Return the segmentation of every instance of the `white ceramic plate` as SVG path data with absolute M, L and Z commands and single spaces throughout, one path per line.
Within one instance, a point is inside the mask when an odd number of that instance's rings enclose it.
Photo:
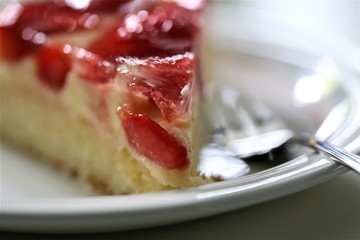
M 70 179 L 58 173 L 54 170 L 11 149 L 1 145 L 1 214 L 0 229 L 5 230 L 40 232 L 90 232 L 131 229 L 163 225 L 212 215 L 255 204 L 286 195 L 310 187 L 344 173 L 347 169 L 319 154 L 304 152 L 299 156 L 275 167 L 231 180 L 185 190 L 122 196 L 92 196 Z M 225 7 L 226 8 L 212 12 L 216 17 L 206 35 L 213 40 L 208 43 L 208 61 L 203 64 L 212 68 L 205 73 L 205 77 L 221 79 L 222 86 L 230 86 L 254 100 L 265 102 L 294 130 L 313 132 L 318 130 L 326 116 L 331 112 L 333 121 L 327 121 L 326 128 L 321 128 L 318 132 L 333 142 L 354 152 L 359 152 L 360 142 L 360 93 L 359 70 L 346 59 L 342 57 L 341 51 L 331 52 L 322 46 L 310 41 L 298 32 L 288 31 L 274 24 L 253 12 Z M 294 94 L 294 90 L 299 86 L 299 79 L 319 74 L 316 69 L 317 63 L 330 64 L 331 70 L 336 64 L 338 71 L 329 72 L 338 76 L 329 84 L 325 81 L 327 87 L 316 89 L 325 90 L 322 95 L 316 94 L 303 96 Z M 232 25 L 235 16 L 237 20 L 236 26 Z M 313 89 L 315 85 L 310 85 L 307 89 Z M 233 14 L 240 10 L 242 14 Z

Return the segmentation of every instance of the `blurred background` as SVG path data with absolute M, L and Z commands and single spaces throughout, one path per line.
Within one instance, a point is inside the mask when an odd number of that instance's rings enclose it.
M 209 14 L 210 24 L 205 24 L 206 27 L 213 26 L 214 29 L 221 29 L 220 34 L 233 38 L 250 39 L 254 38 L 268 44 L 279 44 L 292 48 L 299 48 L 299 50 L 309 48 L 324 55 L 328 54 L 337 58 L 356 69 L 360 69 L 360 0 L 215 0 L 209 1 L 214 4 Z M 248 30 L 253 26 L 252 31 L 244 32 L 244 24 Z M 278 41 L 283 38 L 283 43 Z
M 360 0 L 267 0 L 239 0 L 233 2 L 238 2 L 245 7 L 253 8 L 270 13 L 273 17 L 281 20 L 301 29 L 308 31 L 324 38 L 324 40 L 331 35 L 337 34 L 339 38 L 344 38 L 354 44 L 360 45 Z

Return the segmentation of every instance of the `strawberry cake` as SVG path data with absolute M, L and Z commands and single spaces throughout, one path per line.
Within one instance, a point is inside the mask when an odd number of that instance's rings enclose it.
M 11 0 L 2 5 L 0 16 L 0 41 L 1 139 L 20 148 L 72 175 L 98 192 L 106 194 L 119 194 L 157 191 L 195 186 L 209 181 L 197 175 L 196 170 L 197 142 L 192 141 L 199 130 L 196 106 L 201 90 L 197 61 L 197 43 L 201 26 L 200 22 L 204 1 L 198 0 L 142 0 L 65 0 L 19 1 Z

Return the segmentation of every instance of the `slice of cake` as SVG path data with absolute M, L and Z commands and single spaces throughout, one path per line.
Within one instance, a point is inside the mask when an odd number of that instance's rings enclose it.
M 37 156 L 72 174 L 99 192 L 115 194 L 157 191 L 195 186 L 207 182 L 195 172 L 197 151 L 193 141 L 198 117 L 196 107 L 201 89 L 197 69 L 197 43 L 200 27 L 200 16 L 204 1 L 190 1 L 89 0 L 85 1 L 69 0 L 48 1 L 10 1 L 2 7 L 0 15 L 0 43 L 1 135 L 2 139 L 32 153 Z

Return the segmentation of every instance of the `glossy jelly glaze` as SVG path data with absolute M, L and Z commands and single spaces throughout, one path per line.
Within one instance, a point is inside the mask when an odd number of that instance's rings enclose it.
M 0 27 L 0 58 L 10 63 L 15 63 L 29 56 L 34 56 L 39 81 L 54 91 L 61 91 L 65 84 L 67 75 L 76 64 L 78 66 L 77 71 L 81 79 L 97 84 L 104 84 L 112 81 L 117 74 L 121 74 L 126 83 L 129 101 L 125 111 L 119 111 L 119 115 L 130 145 L 140 154 L 144 155 L 159 165 L 169 169 L 182 169 L 189 164 L 188 150 L 175 138 L 149 117 L 154 110 L 160 113 L 161 117 L 170 124 L 178 125 L 191 119 L 190 107 L 191 103 L 191 96 L 190 92 L 193 83 L 195 62 L 192 52 L 194 48 L 194 43 L 199 27 L 199 12 L 203 6 L 203 1 L 189 1 L 183 0 L 173 1 L 103 0 L 78 1 L 74 0 L 55 0 L 51 1 L 29 2 L 22 4 L 16 1 L 11 2 L 1 10 Z M 100 26 L 103 16 L 111 16 L 115 22 L 100 36 L 92 42 L 84 49 L 73 45 L 57 43 L 50 38 L 53 34 L 95 30 Z M 140 95 L 147 102 L 139 107 L 131 100 Z M 119 73 L 119 66 L 124 66 L 128 71 Z M 164 146 L 155 142 L 163 142 L 166 146 L 166 154 L 162 154 Z M 144 127 L 138 129 L 139 124 Z

